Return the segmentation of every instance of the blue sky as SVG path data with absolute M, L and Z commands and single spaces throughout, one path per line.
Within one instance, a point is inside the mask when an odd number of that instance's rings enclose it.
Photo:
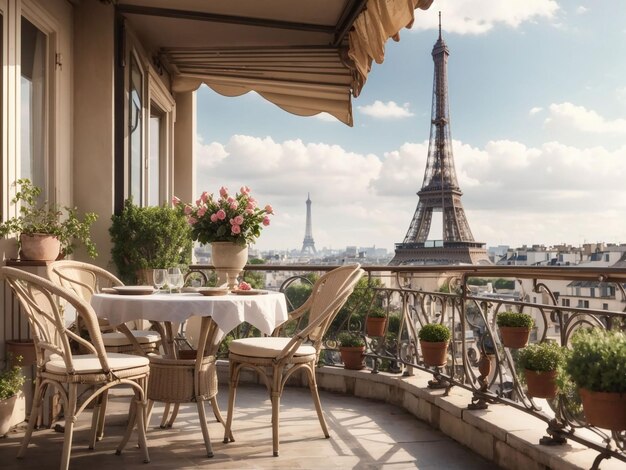
M 442 10 L 444 39 L 451 51 L 448 70 L 451 122 L 455 159 L 464 205 L 475 239 L 490 245 L 544 244 L 625 241 L 626 166 L 626 2 L 619 0 L 592 1 L 516 0 L 497 2 L 490 0 L 435 1 L 428 11 L 417 11 L 412 30 L 402 30 L 400 42 L 388 41 L 383 65 L 374 64 L 361 96 L 353 100 L 354 127 L 349 127 L 327 116 L 303 117 L 291 115 L 253 93 L 235 98 L 222 97 L 205 86 L 198 91 L 197 190 L 216 192 L 222 184 L 233 190 L 247 184 L 262 204 L 273 204 L 277 213 L 256 244 L 259 249 L 301 248 L 305 227 L 305 199 L 310 191 L 313 204 L 313 233 L 317 247 L 376 246 L 390 249 L 404 238 L 418 201 L 416 194 L 422 183 L 430 127 L 433 69 L 431 50 L 437 38 L 437 11 Z M 432 238 L 437 238 L 441 228 L 433 229 Z

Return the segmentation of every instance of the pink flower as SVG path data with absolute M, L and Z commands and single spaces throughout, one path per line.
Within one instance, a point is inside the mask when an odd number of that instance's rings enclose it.
M 191 206 L 187 205 L 184 208 L 184 212 L 186 215 L 190 215 L 191 214 L 193 210 Z
M 239 215 L 237 215 L 234 219 L 235 224 L 239 225 L 243 224 L 244 220 L 243 216 Z
M 241 233 L 241 229 L 239 225 L 232 225 L 231 228 L 231 233 L 236 235 Z
M 202 204 L 202 200 L 200 198 L 195 201 L 196 205 L 196 206 L 200 206 Z
M 197 214 L 198 217 L 203 217 L 207 211 L 207 208 L 203 206 L 198 209 Z
M 246 186 L 242 186 L 240 190 L 241 194 L 246 195 L 248 195 L 250 192 L 250 188 Z
M 216 213 L 215 213 L 210 216 L 210 218 L 211 222 L 215 222 L 214 223 L 218 221 L 218 218 Z
M 249 202 L 248 202 L 246 206 L 246 209 L 248 210 L 252 210 L 256 207 L 255 206 L 253 203 Z
M 231 204 L 234 202 L 235 202 L 235 198 L 234 198 L 231 196 L 230 195 L 227 199 L 227 201 L 230 205 Z
M 241 281 L 238 286 L 238 289 L 243 290 L 251 290 L 251 285 L 248 283 L 244 281 Z
M 262 222 L 263 225 L 265 226 L 269 226 L 270 224 L 270 218 L 267 216 L 265 216 Z
M 226 218 L 226 214 L 224 210 L 222 209 L 220 209 L 216 214 L 218 219 L 220 220 L 224 220 Z
M 198 220 L 193 217 L 188 217 L 188 223 L 192 225 L 196 224 Z
M 268 204 L 268 205 L 265 206 L 265 212 L 269 214 L 273 214 L 274 213 L 273 210 L 272 206 Z
M 178 197 L 174 196 L 173 195 L 172 202 L 175 205 L 177 205 L 181 203 L 181 201 Z
M 202 201 L 202 202 L 206 203 L 208 201 L 209 197 L 208 193 L 205 191 L 201 194 L 200 198 Z
M 249 208 L 245 210 L 245 213 L 249 215 L 252 215 L 254 213 L 253 209 L 252 209 Z
M 220 189 L 219 194 L 220 192 L 220 196 L 224 198 L 228 196 L 228 190 L 227 188 L 222 186 Z
M 238 203 L 235 201 L 230 203 L 230 207 L 232 210 L 236 210 L 238 207 Z

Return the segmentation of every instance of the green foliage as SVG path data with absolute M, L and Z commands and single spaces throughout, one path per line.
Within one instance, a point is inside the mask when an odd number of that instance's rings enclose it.
M 253 289 L 263 289 L 265 286 L 265 276 L 263 272 L 253 271 L 247 271 L 247 269 L 244 273 L 244 277 L 245 281 L 249 283 Z
M 534 322 L 532 318 L 529 314 L 513 312 L 511 311 L 505 311 L 497 314 L 496 321 L 498 326 L 511 327 L 533 328 Z
M 97 220 L 97 214 L 91 212 L 85 213 L 83 220 L 79 217 L 77 208 L 64 207 L 44 201 L 40 203 L 41 188 L 34 186 L 29 179 L 19 179 L 13 184 L 20 187 L 11 201 L 14 205 L 20 203 L 19 215 L 9 219 L 0 224 L 0 236 L 6 236 L 12 234 L 46 234 L 56 236 L 60 241 L 62 253 L 66 255 L 73 253 L 76 241 L 84 244 L 90 257 L 96 258 L 97 252 L 95 245 L 91 239 L 90 229 L 92 224 Z
M 564 364 L 565 356 L 565 349 L 561 347 L 555 342 L 544 342 L 530 345 L 520 350 L 518 354 L 518 365 L 520 369 L 526 369 L 534 371 L 541 371 L 541 372 L 557 370 Z
M 261 264 L 265 264 L 265 260 L 260 258 L 253 258 L 248 261 L 248 264 L 254 265 Z
M 429 342 L 445 342 L 449 340 L 451 336 L 450 330 L 447 326 L 437 323 L 431 323 L 423 326 L 420 330 L 418 334 L 418 338 L 422 341 Z
M 340 347 L 365 347 L 365 342 L 362 337 L 357 334 L 348 332 L 343 332 L 338 335 L 338 341 Z
M 18 393 L 22 388 L 25 381 L 25 377 L 22 373 L 20 365 L 21 360 L 21 356 L 17 356 L 16 364 L 7 367 L 4 371 L 0 371 L 0 400 L 4 400 L 10 398 Z
M 626 393 L 626 333 L 615 330 L 610 331 L 599 328 L 578 330 L 571 340 L 572 349 L 566 360 L 566 369 L 572 379 L 579 387 L 594 391 Z
M 372 308 L 368 311 L 367 316 L 370 318 L 385 318 L 386 316 L 386 312 L 384 308 L 379 306 L 372 306 Z
M 341 328 L 348 319 L 351 314 L 355 315 L 360 313 L 360 319 L 364 314 L 373 302 L 376 295 L 375 287 L 382 287 L 382 283 L 380 279 L 372 278 L 365 276 L 358 281 L 352 293 L 331 324 L 330 330 L 333 331 Z
M 165 268 L 190 264 L 192 243 L 189 225 L 184 216 L 178 211 L 167 206 L 153 207 L 137 207 L 130 199 L 125 202 L 124 208 L 121 214 L 112 216 L 112 224 L 109 230 L 113 244 L 112 255 L 113 260 L 123 281 L 132 284 L 136 282 L 136 274 L 138 270 L 145 269 Z
M 297 283 L 292 284 L 286 289 L 285 294 L 288 301 L 288 305 L 294 310 L 301 306 L 308 298 L 311 294 L 312 290 L 312 286 L 305 282 L 303 283 Z
M 515 281 L 510 279 L 506 279 L 500 278 L 494 281 L 493 287 L 496 289 L 506 289 L 511 290 L 515 289 Z
M 467 280 L 467 284 L 470 285 L 485 286 L 489 282 L 488 279 L 482 278 L 468 278 Z

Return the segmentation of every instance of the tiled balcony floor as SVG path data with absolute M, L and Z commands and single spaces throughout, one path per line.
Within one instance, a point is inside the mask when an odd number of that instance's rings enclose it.
M 324 439 L 307 389 L 289 388 L 283 393 L 280 426 L 281 434 L 280 457 L 273 457 L 271 447 L 271 410 L 265 389 L 255 386 L 241 386 L 238 391 L 233 428 L 236 442 L 222 444 L 223 427 L 212 419 L 209 427 L 215 455 L 212 459 L 206 458 L 195 405 L 190 404 L 183 406 L 173 429 L 162 430 L 158 427 L 162 406 L 155 406 L 148 434 L 151 464 L 143 464 L 139 449 L 129 445 L 120 457 L 113 454 L 124 428 L 127 399 L 118 397 L 111 400 L 104 437 L 92 452 L 86 448 L 91 413 L 86 411 L 77 424 L 70 468 L 81 469 L 183 469 L 194 468 L 231 469 L 251 468 L 312 469 L 333 468 L 376 469 L 380 468 L 401 469 L 405 468 L 483 470 L 499 468 L 478 456 L 438 431 L 419 421 L 402 409 L 389 404 L 322 392 L 321 397 L 332 439 Z M 25 458 L 21 461 L 15 458 L 22 432 L 14 432 L 0 442 L 0 469 L 36 470 L 57 469 L 60 457 L 63 435 L 50 430 L 36 431 Z M 219 398 L 222 411 L 227 409 L 227 389 L 221 388 Z M 213 417 L 208 404 L 207 415 Z

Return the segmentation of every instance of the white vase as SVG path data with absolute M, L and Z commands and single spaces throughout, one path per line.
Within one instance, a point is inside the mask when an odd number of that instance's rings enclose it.
M 13 412 L 17 398 L 17 394 L 7 399 L 0 400 L 0 437 L 1 437 L 7 434 L 11 426 L 11 420 Z
M 212 263 L 218 276 L 218 286 L 227 283 L 230 290 L 237 286 L 237 278 L 248 261 L 248 247 L 239 245 L 231 242 L 211 242 L 212 252 Z

